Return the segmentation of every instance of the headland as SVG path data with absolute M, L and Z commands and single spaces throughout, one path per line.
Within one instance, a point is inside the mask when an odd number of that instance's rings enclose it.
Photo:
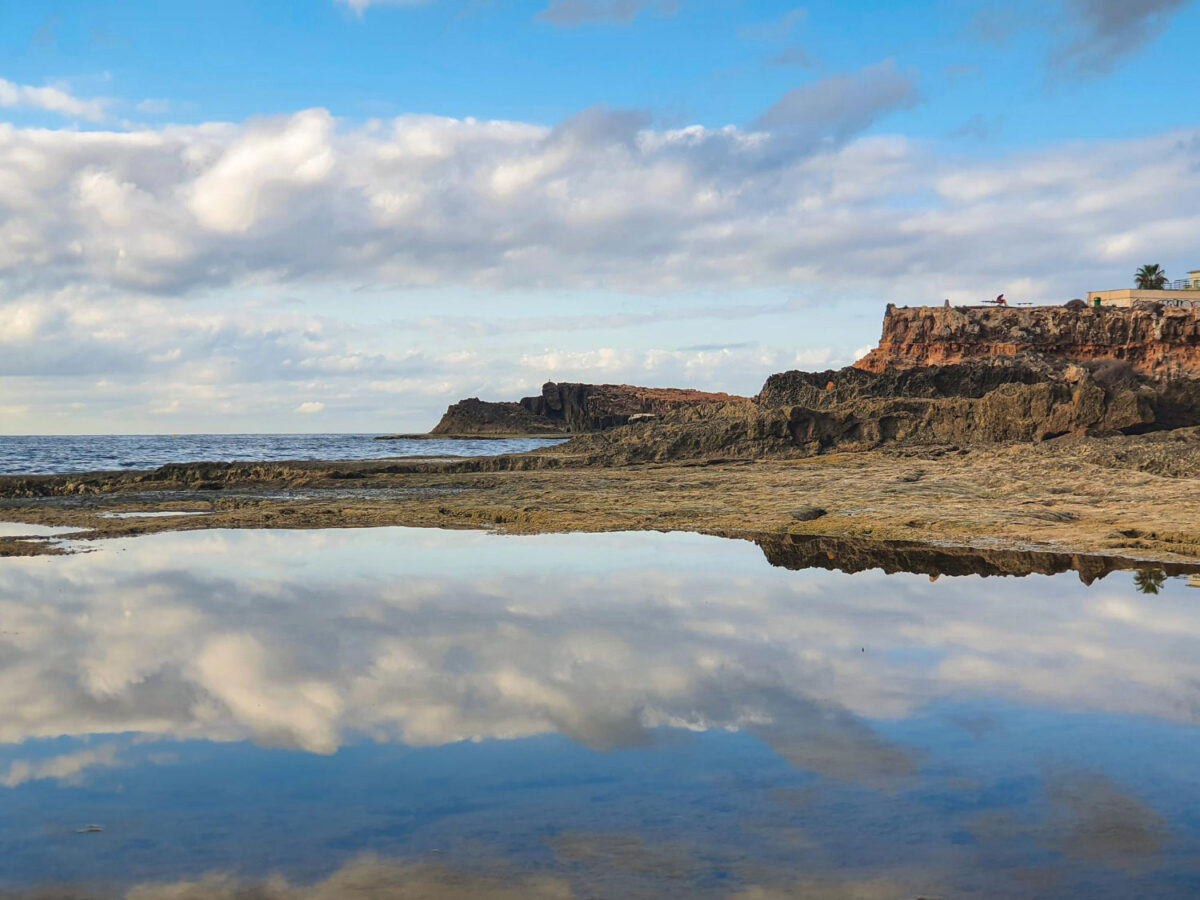
M 772 374 L 754 398 L 678 390 L 548 383 L 540 398 L 489 404 L 475 399 L 451 406 L 438 428 L 478 436 L 528 414 L 570 440 L 530 453 L 487 458 L 326 463 L 194 464 L 166 466 L 152 472 L 0 478 L 0 508 L 5 519 L 80 527 L 95 536 L 213 527 L 349 527 L 387 525 L 490 528 L 510 532 L 632 530 L 689 530 L 797 547 L 798 540 L 864 541 L 1013 554 L 1035 553 L 1180 564 L 1200 562 L 1200 319 L 1194 310 L 1148 307 L 1125 309 L 888 307 L 878 348 L 845 370 Z M 100 518 L 100 512 L 174 509 L 206 514 L 152 519 Z

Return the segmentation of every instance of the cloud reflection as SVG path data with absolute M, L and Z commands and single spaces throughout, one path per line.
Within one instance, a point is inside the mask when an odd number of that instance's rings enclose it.
M 799 768 L 882 787 L 913 772 L 919 760 L 880 737 L 871 721 L 902 719 L 941 697 L 1000 696 L 1072 710 L 1136 713 L 1189 723 L 1200 717 L 1200 610 L 1174 599 L 1174 584 L 1159 598 L 1138 597 L 1117 575 L 1089 591 L 1070 577 L 988 580 L 785 571 L 768 569 L 752 544 L 680 535 L 590 535 L 525 538 L 401 529 L 348 532 L 197 532 L 104 542 L 98 552 L 68 558 L 5 560 L 0 576 L 0 740 L 11 745 L 33 738 L 136 732 L 163 737 L 240 740 L 328 755 L 359 736 L 420 746 L 559 733 L 595 749 L 639 745 L 656 726 L 750 731 Z M 40 776 L 35 769 L 9 768 L 9 783 Z

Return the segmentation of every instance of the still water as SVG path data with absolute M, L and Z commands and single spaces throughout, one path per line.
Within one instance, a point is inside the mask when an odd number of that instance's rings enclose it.
M 774 568 L 755 544 L 690 535 L 637 534 L 503 537 L 480 533 L 391 528 L 353 531 L 188 532 L 100 542 L 78 556 L 0 560 L 0 889 L 15 896 L 181 898 L 736 896 L 745 897 L 1193 897 L 1200 893 L 1200 594 L 1180 578 L 1148 578 L 1117 571 L 1086 586 L 1076 574 L 981 578 Z
M 484 456 L 527 451 L 563 442 L 561 438 L 487 439 L 458 440 L 441 438 L 381 440 L 370 434 L 187 434 L 161 435 L 0 436 L 0 474 L 54 474 L 127 469 L 149 469 L 170 463 L 201 462 L 318 460 L 350 460 L 421 456 Z

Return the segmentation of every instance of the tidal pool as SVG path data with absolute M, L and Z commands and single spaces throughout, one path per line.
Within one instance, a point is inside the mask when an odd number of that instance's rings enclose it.
M 779 549 L 694 535 L 620 534 L 505 537 L 476 532 L 391 528 L 329 531 L 200 531 L 97 542 L 86 555 L 0 559 L 0 892 L 7 896 L 174 898 L 486 896 L 1193 897 L 1200 893 L 1200 592 L 1165 574 L 1114 572 L 1086 586 L 1076 574 L 988 577 L 774 568 Z

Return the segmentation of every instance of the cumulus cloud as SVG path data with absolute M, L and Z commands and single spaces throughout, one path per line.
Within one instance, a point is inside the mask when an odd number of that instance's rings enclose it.
M 745 297 L 723 314 L 701 300 L 647 302 L 633 313 L 503 317 L 518 290 L 526 311 L 550 292 L 623 291 L 636 296 L 787 289 L 841 303 L 848 295 L 911 302 L 970 301 L 1003 290 L 1022 299 L 1061 301 L 1101 283 L 1123 284 L 1143 257 L 1182 258 L 1192 251 L 1200 217 L 1200 135 L 1190 131 L 972 159 L 940 155 L 927 146 L 898 136 L 854 137 L 854 131 L 915 96 L 909 75 L 888 62 L 782 99 L 766 117 L 774 131 L 694 127 L 656 130 L 642 113 L 595 108 L 554 125 L 412 116 L 351 127 L 321 109 L 245 122 L 141 128 L 123 133 L 0 127 L 0 323 L 0 406 L 33 409 L 24 428 L 78 430 L 68 414 L 75 403 L 109 420 L 123 398 L 127 427 L 155 429 L 151 416 L 258 416 L 271 408 L 291 417 L 300 403 L 324 403 L 326 417 L 351 408 L 362 411 L 355 428 L 385 416 L 406 416 L 403 427 L 422 427 L 458 394 L 504 398 L 570 372 L 526 365 L 527 360 L 668 386 L 712 375 L 707 387 L 752 393 L 788 353 L 789 338 L 762 349 L 730 349 L 724 370 L 658 336 L 634 351 L 602 336 L 589 348 L 612 347 L 615 357 L 586 359 L 564 336 L 573 330 L 629 328 L 773 313 Z M 470 291 L 477 300 L 439 316 L 368 325 L 244 302 L 255 291 L 337 292 L 336 314 L 381 292 Z M 863 332 L 828 357 L 835 364 L 868 337 Z M 500 335 L 522 336 L 501 349 L 479 342 Z M 191 419 L 192 427 L 217 427 L 221 421 Z M 692 333 L 680 345 L 713 343 Z M 466 337 L 446 350 L 448 333 Z M 747 331 L 730 343 L 758 339 Z
M 784 135 L 729 129 L 650 130 L 642 116 L 597 108 L 554 127 L 412 116 L 345 129 L 321 109 L 252 122 L 107 133 L 0 129 L 0 200 L 9 214 L 0 226 L 0 281 L 9 297 L 70 286 L 174 294 L 237 284 L 323 282 L 404 287 L 466 285 L 488 288 L 632 290 L 639 293 L 788 284 L 884 286 L 895 294 L 936 280 L 951 290 L 959 280 L 988 286 L 996 275 L 1051 279 L 1059 286 L 1116 258 L 1105 246 L 1120 235 L 1124 268 L 1148 248 L 1165 257 L 1183 250 L 1200 190 L 1199 144 L 1187 133 L 1045 150 L 986 161 L 940 158 L 903 137 L 845 140 L 889 111 L 916 101 L 910 77 L 888 62 L 788 93 L 758 123 Z
M 1188 4 L 1191 0 L 1067 0 L 1068 19 L 1076 37 L 1063 49 L 1055 64 L 1078 74 L 1104 74 L 1141 49 L 1165 30 L 1173 16 Z
M 602 332 L 708 320 L 729 322 L 796 313 L 800 303 L 751 304 L 678 309 L 641 313 L 530 317 L 495 320 L 449 316 L 364 325 L 293 311 L 286 305 L 212 310 L 157 298 L 120 296 L 95 300 L 77 289 L 0 303 L 0 401 L 10 430 L 79 427 L 82 406 L 100 427 L 118 419 L 134 430 L 181 431 L 197 420 L 213 428 L 263 428 L 263 422 L 310 421 L 318 412 L 324 421 L 347 429 L 429 428 L 449 403 L 468 395 L 499 399 L 534 394 L 545 380 L 611 380 L 756 393 L 768 372 L 793 367 L 799 357 L 834 360 L 833 348 L 747 344 L 685 348 L 565 350 L 558 343 L 571 332 Z M 487 351 L 487 339 L 498 336 L 518 342 L 501 354 Z M 467 337 L 481 346 L 463 344 Z
M 674 14 L 677 9 L 677 0 L 551 0 L 548 6 L 537 15 L 538 19 L 559 27 L 573 27 L 593 23 L 630 24 L 643 10 L 652 9 L 664 15 Z
M 74 96 L 62 88 L 51 86 L 33 86 L 19 84 L 0 78 L 0 108 L 21 108 L 53 113 L 58 115 L 95 122 L 104 121 L 107 117 L 108 101 L 100 99 L 82 99 Z

